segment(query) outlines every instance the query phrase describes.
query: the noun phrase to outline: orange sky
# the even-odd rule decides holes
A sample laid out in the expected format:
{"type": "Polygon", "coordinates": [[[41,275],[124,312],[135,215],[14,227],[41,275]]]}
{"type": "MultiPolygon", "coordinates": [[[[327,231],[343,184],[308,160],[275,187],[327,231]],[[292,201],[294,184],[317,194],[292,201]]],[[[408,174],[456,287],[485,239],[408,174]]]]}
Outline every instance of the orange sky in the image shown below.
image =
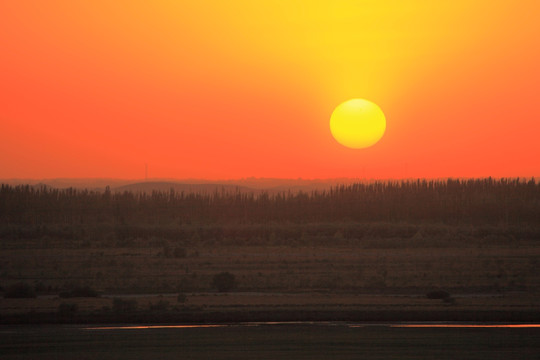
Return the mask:
{"type": "Polygon", "coordinates": [[[0,3],[0,178],[114,177],[119,178],[144,178],[145,162],[152,178],[197,178],[218,179],[248,177],[307,178],[365,177],[374,178],[509,176],[540,176],[540,24],[540,1],[434,1],[430,0],[286,1],[204,1],[25,1],[7,0],[0,3]],[[348,149],[333,140],[328,121],[335,106],[351,98],[366,98],[378,104],[387,116],[387,131],[379,143],[367,149],[348,149]]]}

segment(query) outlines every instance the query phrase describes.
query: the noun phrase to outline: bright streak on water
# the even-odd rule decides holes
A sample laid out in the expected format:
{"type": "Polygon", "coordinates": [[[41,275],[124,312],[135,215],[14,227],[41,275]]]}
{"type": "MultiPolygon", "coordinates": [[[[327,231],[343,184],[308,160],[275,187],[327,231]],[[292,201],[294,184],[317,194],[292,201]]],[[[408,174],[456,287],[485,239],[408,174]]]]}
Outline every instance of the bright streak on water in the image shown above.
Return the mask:
{"type": "Polygon", "coordinates": [[[263,326],[288,325],[334,326],[343,326],[351,328],[379,327],[394,328],[540,328],[540,324],[477,324],[443,323],[400,324],[390,323],[379,323],[351,324],[336,322],[300,322],[253,322],[233,324],[202,324],[180,325],[145,325],[107,326],[85,327],[84,330],[130,330],[153,329],[184,329],[207,328],[240,327],[263,326]]]}
{"type": "Polygon", "coordinates": [[[397,325],[391,325],[388,327],[399,328],[540,328],[540,324],[401,324],[397,325]]]}
{"type": "Polygon", "coordinates": [[[172,328],[170,329],[179,328],[210,328],[225,327],[229,325],[146,325],[144,326],[119,326],[97,327],[88,327],[83,330],[128,330],[149,329],[167,329],[172,328]]]}

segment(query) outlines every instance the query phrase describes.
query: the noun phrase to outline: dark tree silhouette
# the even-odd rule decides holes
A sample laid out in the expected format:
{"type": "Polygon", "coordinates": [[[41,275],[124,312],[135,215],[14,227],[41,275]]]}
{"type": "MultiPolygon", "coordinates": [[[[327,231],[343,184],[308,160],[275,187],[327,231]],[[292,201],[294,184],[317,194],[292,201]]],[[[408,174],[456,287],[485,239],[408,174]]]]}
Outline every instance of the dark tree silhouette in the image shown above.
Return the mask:
{"type": "MultiPolygon", "coordinates": [[[[388,182],[359,183],[334,187],[326,191],[268,194],[214,192],[210,194],[163,192],[156,191],[151,194],[126,192],[114,193],[108,189],[103,192],[84,190],[2,185],[0,189],[0,226],[0,234],[14,231],[9,225],[24,224],[26,228],[15,231],[29,232],[51,224],[63,225],[108,224],[114,226],[116,235],[122,239],[133,225],[208,224],[245,224],[282,222],[293,223],[332,222],[338,221],[472,224],[494,224],[537,225],[540,218],[540,186],[535,180],[486,178],[465,180],[451,179],[444,181],[427,180],[388,182]]],[[[72,229],[59,227],[51,237],[69,239],[77,236],[72,229]]]]}

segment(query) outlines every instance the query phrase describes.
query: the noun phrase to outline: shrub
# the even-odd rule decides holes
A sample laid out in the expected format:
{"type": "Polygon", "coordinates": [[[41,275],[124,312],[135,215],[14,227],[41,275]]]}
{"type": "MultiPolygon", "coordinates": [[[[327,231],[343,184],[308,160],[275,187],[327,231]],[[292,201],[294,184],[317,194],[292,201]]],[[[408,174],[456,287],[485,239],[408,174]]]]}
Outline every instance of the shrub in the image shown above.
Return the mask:
{"type": "Polygon", "coordinates": [[[236,280],[234,275],[228,272],[221,272],[221,273],[214,275],[212,283],[213,287],[217,288],[219,292],[227,292],[235,288],[236,286],[236,280]]]}
{"type": "Polygon", "coordinates": [[[427,293],[426,296],[429,299],[445,299],[450,298],[450,294],[447,292],[443,290],[435,290],[427,293]]]}
{"type": "Polygon", "coordinates": [[[17,283],[13,284],[7,288],[5,293],[4,296],[6,298],[35,298],[36,294],[34,288],[30,285],[26,283],[22,282],[17,283]]]}
{"type": "Polygon", "coordinates": [[[137,309],[137,301],[133,299],[129,300],[125,300],[120,298],[114,298],[113,301],[113,311],[118,314],[129,313],[135,312],[137,309]]]}
{"type": "Polygon", "coordinates": [[[156,303],[150,303],[149,306],[149,310],[155,312],[163,312],[168,310],[169,308],[169,302],[168,302],[164,300],[160,300],[156,303]]]}
{"type": "Polygon", "coordinates": [[[62,298],[66,298],[85,297],[98,297],[101,295],[96,290],[91,288],[87,286],[83,287],[76,287],[68,291],[63,291],[58,295],[62,298]]]}
{"type": "Polygon", "coordinates": [[[187,297],[185,293],[179,293],[177,297],[177,302],[180,303],[185,303],[187,301],[187,297]]]}
{"type": "Polygon", "coordinates": [[[188,292],[198,290],[198,285],[196,281],[195,282],[196,273],[193,273],[191,276],[185,275],[180,278],[176,288],[177,291],[181,293],[184,292],[188,292]]]}
{"type": "Polygon", "coordinates": [[[187,256],[187,252],[185,248],[181,247],[176,247],[173,252],[173,256],[176,258],[184,258],[187,256]]]}
{"type": "Polygon", "coordinates": [[[59,306],[57,311],[60,316],[65,317],[71,317],[75,315],[78,309],[78,308],[77,304],[63,303],[62,302],[59,306]]]}
{"type": "Polygon", "coordinates": [[[42,282],[40,281],[36,283],[34,287],[35,291],[39,293],[39,292],[43,292],[47,291],[47,286],[42,282]]]}
{"type": "Polygon", "coordinates": [[[443,302],[450,305],[454,305],[456,303],[456,299],[450,296],[449,296],[445,298],[444,297],[443,302]]]}
{"type": "Polygon", "coordinates": [[[171,247],[167,244],[166,243],[163,247],[163,256],[169,258],[172,256],[172,251],[171,247]]]}

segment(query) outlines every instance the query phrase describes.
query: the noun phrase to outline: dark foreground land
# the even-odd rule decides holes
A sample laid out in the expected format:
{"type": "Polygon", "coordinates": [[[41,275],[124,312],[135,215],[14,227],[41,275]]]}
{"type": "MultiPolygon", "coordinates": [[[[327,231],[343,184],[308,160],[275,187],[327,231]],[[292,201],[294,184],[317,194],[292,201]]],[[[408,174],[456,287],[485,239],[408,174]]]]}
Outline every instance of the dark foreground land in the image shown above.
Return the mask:
{"type": "Polygon", "coordinates": [[[142,193],[74,190],[2,185],[0,195],[0,324],[27,323],[223,323],[252,321],[468,321],[540,322],[540,186],[533,181],[483,179],[466,181],[383,183],[337,187],[324,192],[304,193],[252,194],[228,192],[205,194],[166,192],[142,193]]]}
{"type": "Polygon", "coordinates": [[[296,324],[268,325],[242,324],[242,325],[208,328],[97,329],[92,327],[47,326],[0,327],[0,353],[3,359],[200,359],[424,359],[536,359],[540,354],[540,328],[396,328],[388,326],[341,324],[296,324]]]}

